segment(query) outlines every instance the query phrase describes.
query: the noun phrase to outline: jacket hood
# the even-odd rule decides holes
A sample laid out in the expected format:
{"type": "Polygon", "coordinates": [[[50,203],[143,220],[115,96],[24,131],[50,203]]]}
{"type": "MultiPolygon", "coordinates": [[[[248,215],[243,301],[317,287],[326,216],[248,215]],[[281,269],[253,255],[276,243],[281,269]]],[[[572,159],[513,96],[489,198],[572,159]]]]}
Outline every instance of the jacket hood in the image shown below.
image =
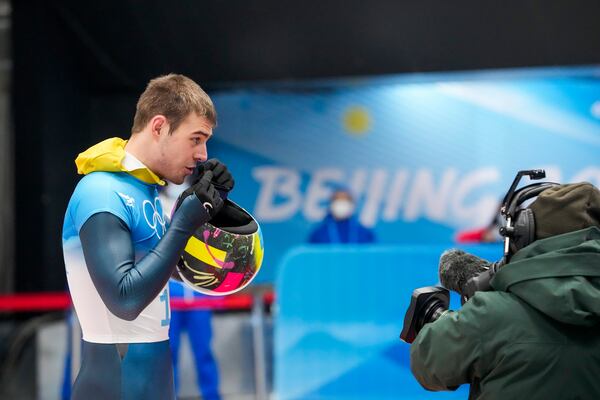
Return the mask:
{"type": "Polygon", "coordinates": [[[150,184],[166,185],[163,180],[145,166],[141,165],[133,167],[126,167],[123,163],[126,156],[125,147],[127,141],[120,138],[114,137],[103,141],[91,147],[79,154],[75,161],[78,174],[86,175],[92,172],[100,171],[107,172],[126,172],[144,182],[150,184]]]}
{"type": "Polygon", "coordinates": [[[537,310],[560,322],[582,326],[592,326],[600,324],[600,230],[597,226],[584,229],[537,241],[515,253],[510,262],[501,268],[492,279],[491,284],[495,290],[510,292],[537,310]]]}

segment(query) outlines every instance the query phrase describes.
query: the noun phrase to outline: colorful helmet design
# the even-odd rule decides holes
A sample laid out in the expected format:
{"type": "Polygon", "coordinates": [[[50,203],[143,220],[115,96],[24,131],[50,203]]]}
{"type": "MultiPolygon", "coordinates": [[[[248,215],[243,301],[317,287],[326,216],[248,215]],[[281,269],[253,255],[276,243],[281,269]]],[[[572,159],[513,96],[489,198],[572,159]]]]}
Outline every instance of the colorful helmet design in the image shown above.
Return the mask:
{"type": "Polygon", "coordinates": [[[255,219],[246,211],[230,200],[225,200],[224,206],[211,221],[202,225],[188,241],[183,253],[177,265],[177,270],[184,283],[201,293],[218,296],[233,293],[242,289],[248,285],[258,273],[262,264],[264,248],[262,234],[259,226],[255,219]]]}

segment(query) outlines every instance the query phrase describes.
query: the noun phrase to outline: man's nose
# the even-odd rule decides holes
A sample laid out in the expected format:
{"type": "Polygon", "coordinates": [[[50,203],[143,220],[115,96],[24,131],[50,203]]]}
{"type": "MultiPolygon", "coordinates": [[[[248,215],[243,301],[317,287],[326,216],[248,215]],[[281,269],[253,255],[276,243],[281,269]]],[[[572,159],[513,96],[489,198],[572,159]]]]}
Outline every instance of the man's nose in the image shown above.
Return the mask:
{"type": "Polygon", "coordinates": [[[206,145],[202,145],[194,154],[194,159],[198,162],[203,162],[207,160],[207,150],[206,145]]]}

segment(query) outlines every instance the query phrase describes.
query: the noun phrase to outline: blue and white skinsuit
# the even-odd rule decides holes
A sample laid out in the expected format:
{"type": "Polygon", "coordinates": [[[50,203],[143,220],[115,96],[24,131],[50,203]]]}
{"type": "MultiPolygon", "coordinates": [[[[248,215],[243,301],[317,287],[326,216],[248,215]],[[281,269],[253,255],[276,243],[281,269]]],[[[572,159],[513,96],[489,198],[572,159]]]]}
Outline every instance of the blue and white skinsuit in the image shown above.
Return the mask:
{"type": "Polygon", "coordinates": [[[76,161],[78,172],[85,175],[74,190],[66,212],[63,229],[63,249],[68,283],[74,307],[81,325],[83,336],[82,364],[72,390],[72,398],[76,400],[111,399],[175,399],[172,364],[168,336],[170,318],[168,281],[188,239],[195,229],[210,218],[197,196],[192,194],[185,199],[167,226],[157,188],[165,183],[132,155],[124,152],[125,140],[112,138],[97,144],[79,155],[76,161]]]}

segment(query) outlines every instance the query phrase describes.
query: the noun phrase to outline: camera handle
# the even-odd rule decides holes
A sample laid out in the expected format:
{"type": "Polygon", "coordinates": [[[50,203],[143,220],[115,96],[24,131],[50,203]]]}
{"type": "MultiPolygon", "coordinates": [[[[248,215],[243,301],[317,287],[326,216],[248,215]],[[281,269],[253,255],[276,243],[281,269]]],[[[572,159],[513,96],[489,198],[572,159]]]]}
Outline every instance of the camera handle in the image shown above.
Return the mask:
{"type": "Polygon", "coordinates": [[[461,303],[463,304],[471,298],[476,292],[481,291],[488,291],[492,290],[490,282],[500,267],[502,267],[505,263],[504,259],[494,263],[485,271],[476,276],[469,279],[466,283],[461,294],[461,303]]]}

